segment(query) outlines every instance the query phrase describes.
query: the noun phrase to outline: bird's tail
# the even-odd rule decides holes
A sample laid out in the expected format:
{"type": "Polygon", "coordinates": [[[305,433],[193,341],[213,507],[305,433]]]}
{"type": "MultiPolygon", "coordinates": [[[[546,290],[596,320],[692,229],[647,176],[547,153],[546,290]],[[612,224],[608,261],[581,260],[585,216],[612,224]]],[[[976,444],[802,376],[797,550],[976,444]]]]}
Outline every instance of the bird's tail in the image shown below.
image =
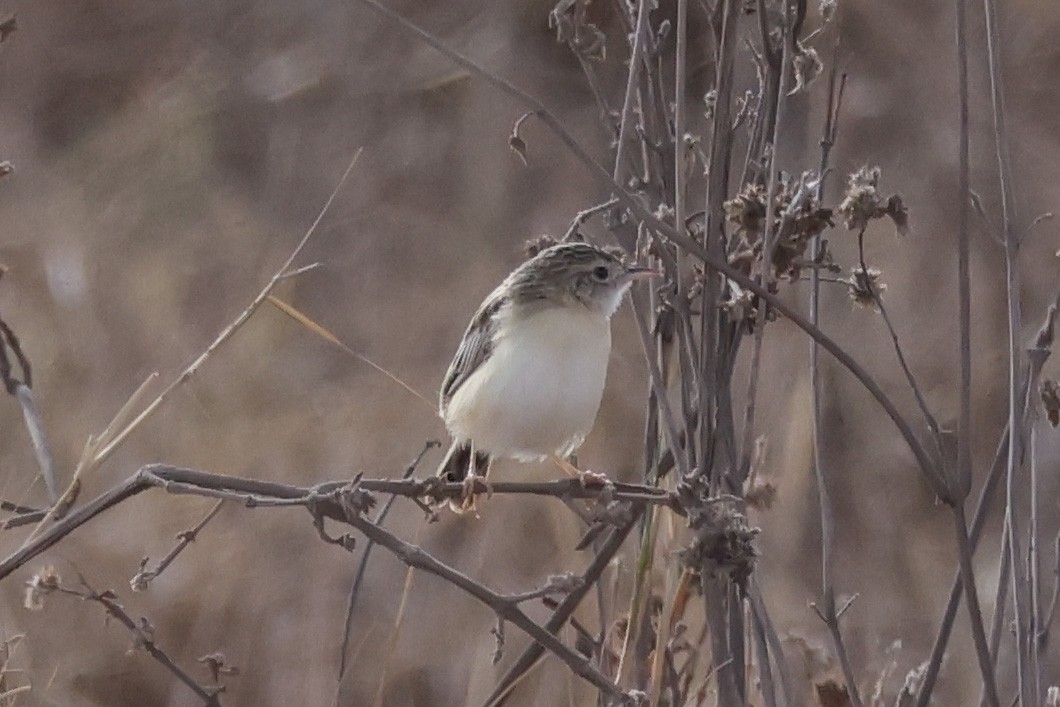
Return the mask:
{"type": "Polygon", "coordinates": [[[437,475],[451,482],[463,482],[467,476],[469,469],[473,469],[475,475],[485,477],[488,473],[491,462],[489,455],[485,453],[474,451],[471,442],[454,441],[437,471],[437,475]],[[472,466],[472,453],[474,457],[472,466]]]}

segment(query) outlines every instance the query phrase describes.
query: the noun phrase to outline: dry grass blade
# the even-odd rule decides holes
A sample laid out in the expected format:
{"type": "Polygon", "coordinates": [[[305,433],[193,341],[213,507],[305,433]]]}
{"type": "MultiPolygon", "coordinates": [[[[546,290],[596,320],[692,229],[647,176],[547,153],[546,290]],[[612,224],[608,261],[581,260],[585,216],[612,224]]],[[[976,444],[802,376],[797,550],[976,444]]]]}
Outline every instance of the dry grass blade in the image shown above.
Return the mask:
{"type": "Polygon", "coordinates": [[[96,464],[100,463],[118,448],[139,425],[154,413],[171,392],[191,378],[212,354],[230,339],[249,319],[266,299],[278,283],[285,278],[292,264],[304,248],[329,210],[364,149],[360,147],[355,153],[325,203],[308,229],[286,260],[252,301],[216,338],[177,378],[107,445],[96,456],[96,464]]]}
{"type": "Polygon", "coordinates": [[[362,354],[350,348],[331,332],[291,305],[270,294],[267,299],[269,303],[315,334],[338,347],[346,353],[369,366],[386,377],[429,406],[433,413],[436,406],[434,402],[413,388],[407,383],[391,372],[362,354]]]}
{"type": "Polygon", "coordinates": [[[20,550],[24,550],[36,539],[44,525],[54,518],[62,516],[72,506],[80,492],[81,478],[99,464],[99,450],[107,444],[116,430],[124,426],[146,394],[149,387],[158,377],[158,373],[151,373],[122,406],[99,436],[90,435],[83,449],[70,483],[57,502],[50,507],[45,515],[37,524],[21,545],[20,550]]]}
{"type": "Polygon", "coordinates": [[[400,603],[393,627],[386,649],[386,657],[379,679],[375,702],[376,707],[382,707],[385,703],[385,697],[388,672],[394,656],[410,595],[412,590],[415,571],[414,567],[409,567],[407,571],[400,603]]]}

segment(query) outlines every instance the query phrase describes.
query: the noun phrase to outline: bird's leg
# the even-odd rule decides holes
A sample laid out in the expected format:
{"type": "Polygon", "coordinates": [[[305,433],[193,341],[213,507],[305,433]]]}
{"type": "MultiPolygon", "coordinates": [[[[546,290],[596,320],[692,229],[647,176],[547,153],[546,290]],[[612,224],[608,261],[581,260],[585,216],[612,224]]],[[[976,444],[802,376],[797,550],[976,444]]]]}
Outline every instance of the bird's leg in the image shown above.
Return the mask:
{"type": "Polygon", "coordinates": [[[579,480],[583,487],[594,486],[603,486],[611,482],[609,477],[605,474],[579,469],[568,461],[556,455],[550,455],[550,459],[562,470],[569,475],[579,480]]]}
{"type": "Polygon", "coordinates": [[[459,508],[454,507],[458,512],[477,511],[477,490],[479,481],[485,486],[487,498],[492,496],[492,486],[486,477],[477,474],[476,454],[474,444],[471,442],[467,473],[463,482],[463,488],[460,500],[459,508]]]}

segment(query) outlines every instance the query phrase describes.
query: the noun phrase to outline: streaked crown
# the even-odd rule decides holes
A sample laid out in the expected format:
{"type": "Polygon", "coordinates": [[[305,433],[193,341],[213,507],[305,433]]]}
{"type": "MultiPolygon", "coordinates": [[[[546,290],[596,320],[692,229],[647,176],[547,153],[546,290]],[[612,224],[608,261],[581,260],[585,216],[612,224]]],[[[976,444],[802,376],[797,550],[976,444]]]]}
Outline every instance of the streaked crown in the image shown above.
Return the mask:
{"type": "Polygon", "coordinates": [[[561,243],[542,250],[511,273],[506,281],[514,305],[552,304],[569,305],[580,304],[609,316],[613,314],[636,274],[643,272],[642,268],[627,268],[618,255],[585,243],[561,243]]]}

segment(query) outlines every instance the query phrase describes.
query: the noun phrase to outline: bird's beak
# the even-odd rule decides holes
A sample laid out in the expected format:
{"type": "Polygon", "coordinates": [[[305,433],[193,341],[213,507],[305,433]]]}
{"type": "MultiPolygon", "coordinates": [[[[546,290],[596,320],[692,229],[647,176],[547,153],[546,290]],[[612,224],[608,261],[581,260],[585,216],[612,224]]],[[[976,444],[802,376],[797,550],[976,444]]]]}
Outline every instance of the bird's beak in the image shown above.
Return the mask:
{"type": "Polygon", "coordinates": [[[626,277],[631,280],[647,279],[663,275],[662,270],[657,267],[631,266],[626,269],[626,277]]]}

